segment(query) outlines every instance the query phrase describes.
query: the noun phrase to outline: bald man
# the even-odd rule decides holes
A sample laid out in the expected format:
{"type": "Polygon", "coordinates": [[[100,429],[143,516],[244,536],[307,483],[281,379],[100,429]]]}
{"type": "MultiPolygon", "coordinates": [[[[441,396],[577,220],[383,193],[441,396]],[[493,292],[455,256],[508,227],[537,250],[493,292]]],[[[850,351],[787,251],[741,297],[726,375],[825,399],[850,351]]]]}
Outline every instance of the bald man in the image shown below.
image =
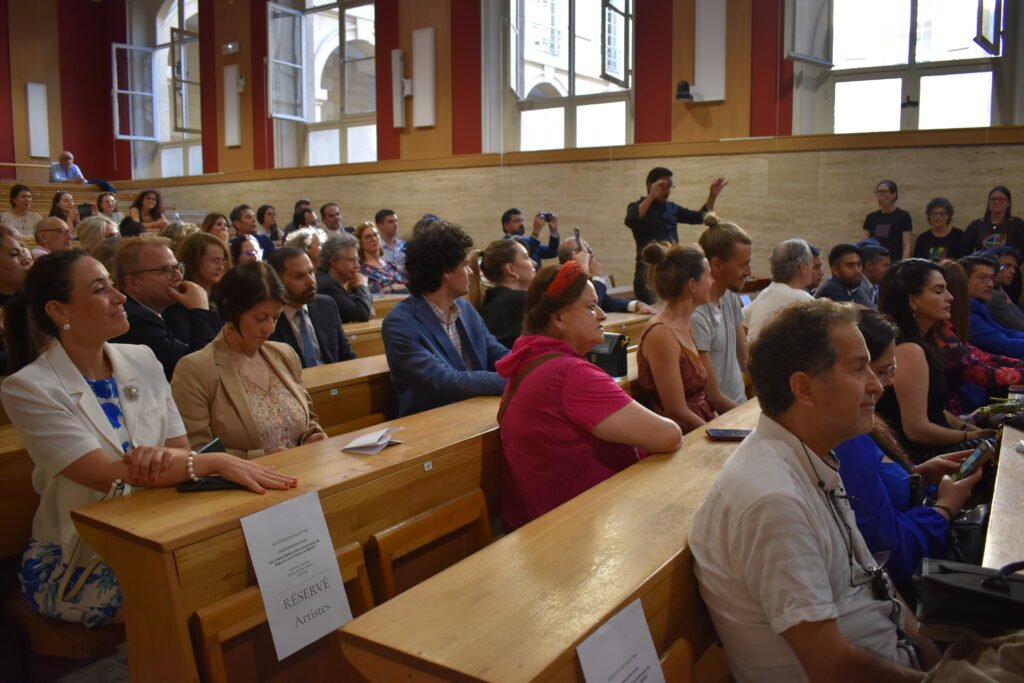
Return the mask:
{"type": "Polygon", "coordinates": [[[37,258],[56,251],[71,249],[71,232],[66,222],[58,217],[48,217],[37,223],[34,229],[34,234],[37,246],[31,249],[32,257],[37,258]]]}

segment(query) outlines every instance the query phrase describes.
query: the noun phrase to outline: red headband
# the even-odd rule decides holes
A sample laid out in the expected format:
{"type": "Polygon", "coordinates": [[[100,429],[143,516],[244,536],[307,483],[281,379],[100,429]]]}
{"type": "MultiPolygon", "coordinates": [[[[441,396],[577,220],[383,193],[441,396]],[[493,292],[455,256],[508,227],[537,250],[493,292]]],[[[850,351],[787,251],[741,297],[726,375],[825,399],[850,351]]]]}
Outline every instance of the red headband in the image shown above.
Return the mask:
{"type": "Polygon", "coordinates": [[[582,265],[577,261],[573,260],[569,260],[561,266],[559,272],[547,288],[546,295],[553,298],[557,298],[566,292],[570,288],[580,275],[585,275],[586,271],[582,265]]]}

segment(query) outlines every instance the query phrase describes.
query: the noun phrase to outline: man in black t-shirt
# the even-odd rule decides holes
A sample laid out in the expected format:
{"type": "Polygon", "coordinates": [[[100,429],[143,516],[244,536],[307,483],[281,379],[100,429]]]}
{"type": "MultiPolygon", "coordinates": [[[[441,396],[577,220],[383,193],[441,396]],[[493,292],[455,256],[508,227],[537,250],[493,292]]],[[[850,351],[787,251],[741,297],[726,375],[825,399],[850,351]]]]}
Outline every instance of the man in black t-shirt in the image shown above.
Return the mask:
{"type": "Polygon", "coordinates": [[[872,238],[889,251],[892,259],[898,261],[909,257],[911,252],[912,219],[909,213],[895,206],[898,195],[898,190],[895,182],[890,180],[881,180],[876,187],[875,192],[880,209],[867,215],[863,225],[867,238],[872,238]]]}

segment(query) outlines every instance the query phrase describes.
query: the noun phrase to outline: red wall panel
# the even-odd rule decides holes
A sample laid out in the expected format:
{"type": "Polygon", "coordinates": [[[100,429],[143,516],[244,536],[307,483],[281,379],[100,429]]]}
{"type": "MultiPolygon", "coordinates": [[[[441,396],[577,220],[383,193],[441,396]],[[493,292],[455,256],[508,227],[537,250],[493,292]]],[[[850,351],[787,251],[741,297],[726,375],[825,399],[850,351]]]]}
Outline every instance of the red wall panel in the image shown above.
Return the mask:
{"type": "Polygon", "coordinates": [[[393,120],[391,82],[391,50],[399,48],[398,11],[398,0],[376,0],[375,23],[376,43],[375,50],[376,72],[377,134],[377,155],[379,160],[400,158],[400,131],[394,127],[393,120]]]}
{"type": "Polygon", "coordinates": [[[274,168],[273,121],[269,116],[267,100],[267,87],[265,59],[268,55],[267,12],[265,0],[250,0],[251,46],[251,82],[253,129],[253,157],[254,169],[274,168]]]}
{"type": "Polygon", "coordinates": [[[217,55],[216,32],[214,13],[214,0],[199,0],[199,30],[200,36],[199,45],[201,70],[200,89],[202,136],[203,173],[214,173],[219,171],[217,93],[215,71],[217,67],[217,55]]]}
{"type": "MultiPolygon", "coordinates": [[[[110,64],[112,42],[126,42],[127,33],[125,0],[108,0],[98,3],[88,0],[63,0],[59,6],[57,27],[60,46],[59,65],[62,108],[62,128],[64,148],[73,152],[87,178],[122,179],[131,178],[130,142],[113,140],[113,109],[110,94],[113,86],[110,64]]],[[[51,156],[55,159],[61,150],[51,150],[51,156]]],[[[4,71],[9,82],[9,65],[4,71]]],[[[6,6],[3,19],[6,23],[6,6]]]]}
{"type": "Polygon", "coordinates": [[[672,114],[675,86],[672,81],[672,0],[646,0],[636,3],[634,90],[635,103],[634,114],[634,139],[636,143],[666,142],[671,141],[672,114]]]}
{"type": "Polygon", "coordinates": [[[784,59],[784,0],[753,0],[752,10],[751,77],[751,136],[787,136],[792,134],[792,104],[793,66],[791,61],[784,59]]]}
{"type": "Polygon", "coordinates": [[[452,60],[452,96],[453,154],[479,154],[482,150],[482,109],[481,4],[481,0],[452,0],[451,12],[452,60]]]}
{"type": "MultiPolygon", "coordinates": [[[[0,161],[11,163],[15,161],[12,101],[11,96],[11,82],[8,23],[8,0],[0,0],[0,36],[2,40],[0,46],[0,161]]],[[[15,176],[15,167],[0,167],[0,178],[12,180],[15,176]]]]}

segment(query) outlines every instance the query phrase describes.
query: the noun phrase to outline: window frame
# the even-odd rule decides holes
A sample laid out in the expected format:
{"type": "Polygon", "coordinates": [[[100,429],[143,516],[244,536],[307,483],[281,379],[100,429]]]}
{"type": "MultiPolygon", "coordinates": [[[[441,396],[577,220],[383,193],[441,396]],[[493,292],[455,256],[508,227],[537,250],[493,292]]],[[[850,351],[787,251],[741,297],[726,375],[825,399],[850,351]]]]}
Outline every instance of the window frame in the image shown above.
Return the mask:
{"type": "MultiPolygon", "coordinates": [[[[156,85],[157,80],[155,56],[156,48],[125,43],[112,43],[111,45],[113,119],[114,136],[115,140],[122,140],[152,142],[159,143],[158,132],[158,110],[159,100],[156,85]],[[119,51],[128,54],[135,52],[148,55],[150,75],[149,80],[151,89],[147,90],[122,89],[118,87],[119,80],[118,61],[119,51]],[[152,116],[151,121],[152,131],[150,135],[136,134],[133,111],[130,105],[132,97],[148,97],[152,107],[152,116]],[[130,132],[126,134],[121,131],[121,114],[119,100],[120,95],[127,95],[129,99],[128,121],[130,132]]],[[[128,64],[130,78],[130,69],[131,59],[128,64]]]]}
{"type": "Polygon", "coordinates": [[[632,0],[625,0],[627,25],[626,36],[626,73],[629,86],[624,86],[617,80],[605,77],[604,71],[605,11],[608,0],[602,0],[600,11],[602,69],[601,78],[625,89],[617,92],[576,95],[576,0],[564,0],[568,5],[567,41],[568,45],[567,72],[568,94],[563,96],[530,99],[525,91],[525,0],[507,0],[503,4],[503,37],[508,38],[505,62],[502,69],[503,92],[511,96],[506,101],[514,110],[514,146],[517,151],[521,148],[521,112],[564,107],[564,141],[561,149],[576,149],[578,109],[582,106],[613,102],[623,102],[626,110],[624,144],[632,144],[634,136],[634,86],[633,58],[635,22],[634,10],[636,3],[632,0]],[[516,60],[517,83],[512,84],[513,60],[516,60]],[[517,17],[518,33],[512,23],[513,5],[517,17]]]}

